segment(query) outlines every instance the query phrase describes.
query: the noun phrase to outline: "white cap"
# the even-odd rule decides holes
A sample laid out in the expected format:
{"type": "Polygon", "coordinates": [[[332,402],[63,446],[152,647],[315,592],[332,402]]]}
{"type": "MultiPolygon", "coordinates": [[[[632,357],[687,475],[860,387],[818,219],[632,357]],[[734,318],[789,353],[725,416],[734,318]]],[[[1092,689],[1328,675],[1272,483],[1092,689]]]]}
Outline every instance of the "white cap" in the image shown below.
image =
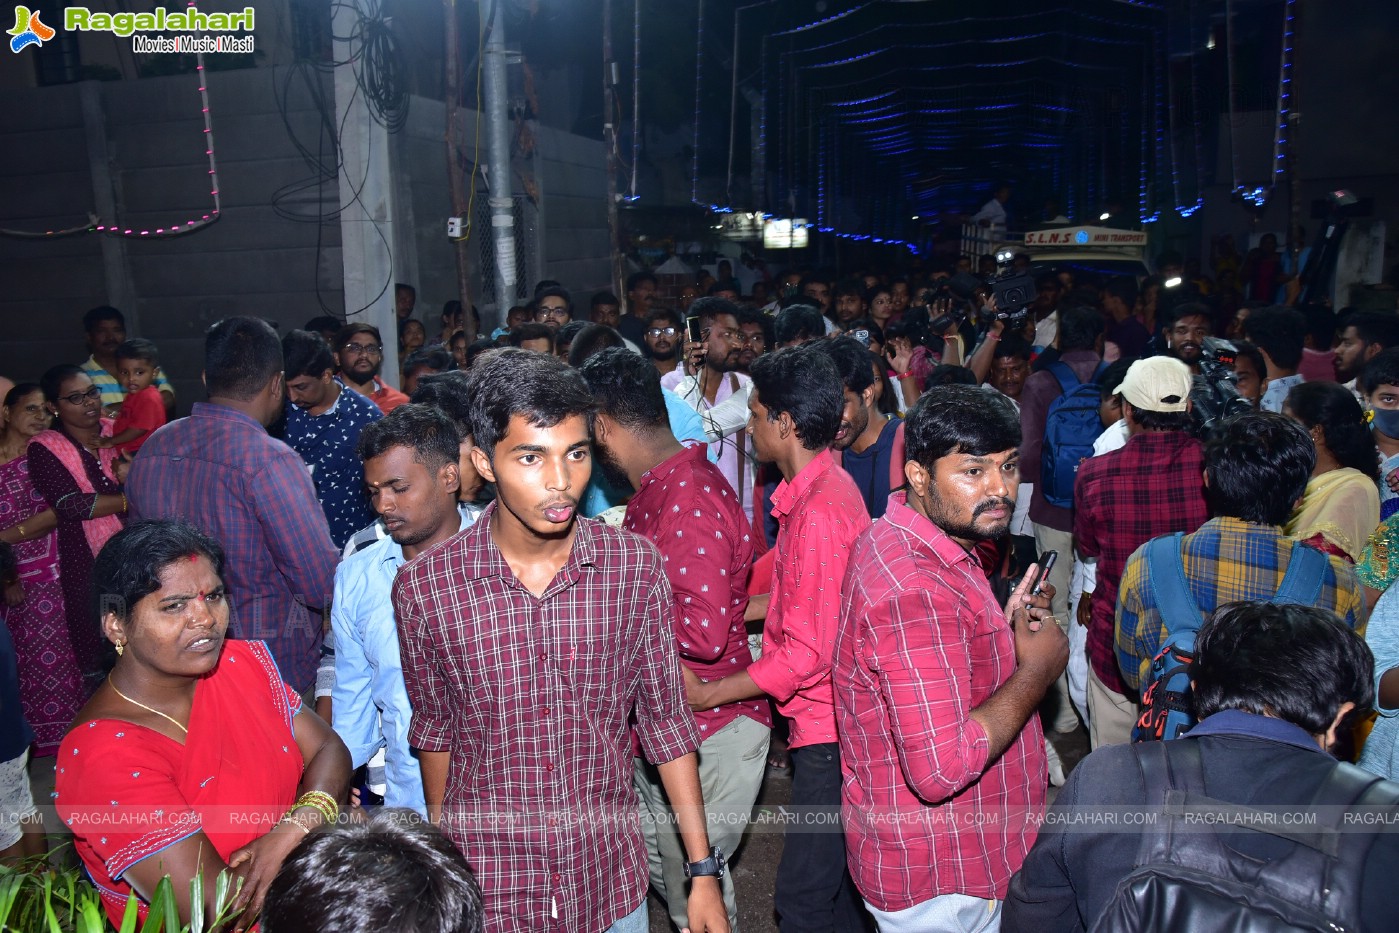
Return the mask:
{"type": "Polygon", "coordinates": [[[1175,358],[1166,356],[1156,356],[1138,360],[1132,364],[1121,384],[1114,393],[1123,397],[1136,409],[1165,413],[1186,411],[1192,384],[1191,372],[1185,363],[1175,358]]]}

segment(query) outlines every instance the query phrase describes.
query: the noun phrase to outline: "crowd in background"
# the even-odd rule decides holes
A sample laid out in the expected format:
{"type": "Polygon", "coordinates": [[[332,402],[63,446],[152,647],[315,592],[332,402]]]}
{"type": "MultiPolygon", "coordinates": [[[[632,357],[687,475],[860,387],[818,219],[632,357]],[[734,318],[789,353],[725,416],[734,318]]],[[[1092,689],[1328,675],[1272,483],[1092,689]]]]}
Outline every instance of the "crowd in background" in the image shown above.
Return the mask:
{"type": "MultiPolygon", "coordinates": [[[[1072,929],[1120,903],[1112,885],[1133,866],[1123,837],[1036,832],[1047,805],[1151,803],[1154,749],[1199,746],[1195,789],[1239,805],[1320,800],[1338,756],[1389,780],[1397,777],[1399,596],[1399,313],[1296,305],[1296,262],[1267,237],[1242,256],[1228,237],[1213,243],[1211,273],[1168,253],[1147,278],[1036,268],[1019,255],[1001,270],[1029,274],[1034,294],[1003,307],[994,257],[958,256],[908,275],[746,268],[743,288],[727,259],[671,295],[646,271],[585,301],[548,280],[487,335],[474,308],[447,301],[436,321],[417,318],[414,288],[397,286],[398,333],[323,316],[283,335],[259,318],[229,318],[208,329],[203,360],[168,360],[108,306],[82,318],[91,356],[5,387],[0,426],[0,704],[23,712],[0,723],[0,858],[34,857],[68,835],[113,919],[171,875],[183,913],[215,910],[213,877],[226,868],[243,881],[237,903],[267,931],[388,928],[421,903],[420,929],[645,931],[648,886],[680,930],[738,929],[733,860],[766,776],[789,773],[797,812],[844,811],[844,832],[789,831],[772,899],[782,930],[1072,929]],[[165,367],[203,372],[207,397],[179,420],[165,367]],[[58,818],[42,831],[19,831],[51,791],[58,818]],[[1084,732],[1094,753],[1073,769],[1065,750],[1084,732]],[[933,813],[949,822],[882,822],[889,813],[933,813]],[[383,374],[385,340],[398,340],[399,373],[383,374]],[[206,905],[191,905],[185,882],[204,877],[206,905]],[[334,825],[383,805],[367,828],[334,825]]],[[[1355,902],[1333,910],[1369,929],[1393,928],[1382,885],[1399,852],[1381,833],[1352,880],[1355,902]]],[[[1391,784],[1366,784],[1369,799],[1391,806],[1391,784]]]]}

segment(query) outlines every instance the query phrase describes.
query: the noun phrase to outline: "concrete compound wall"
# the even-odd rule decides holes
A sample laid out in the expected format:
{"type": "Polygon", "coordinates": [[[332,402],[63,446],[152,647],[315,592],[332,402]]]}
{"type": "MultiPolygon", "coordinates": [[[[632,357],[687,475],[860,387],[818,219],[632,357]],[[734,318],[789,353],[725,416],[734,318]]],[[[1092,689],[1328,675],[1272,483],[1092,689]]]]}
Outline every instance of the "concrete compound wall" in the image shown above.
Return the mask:
{"type": "MultiPolygon", "coordinates": [[[[339,223],[333,219],[340,191],[333,177],[317,188],[315,172],[293,145],[290,132],[315,151],[322,119],[302,77],[282,67],[211,73],[208,85],[222,204],[221,221],[187,236],[160,239],[121,239],[92,234],[38,239],[0,238],[0,375],[31,380],[51,364],[86,358],[80,319],[86,308],[111,303],[126,312],[129,332],[156,341],[184,412],[199,397],[202,333],[209,324],[231,314],[254,314],[276,322],[283,333],[322,313],[344,315],[339,223]],[[308,219],[324,213],[328,222],[290,220],[273,209],[274,193],[302,181],[305,189],[280,201],[283,209],[308,219]]],[[[197,79],[190,75],[7,91],[9,115],[0,130],[0,229],[43,232],[82,224],[90,213],[138,230],[198,218],[212,207],[197,79]]],[[[544,204],[527,208],[534,265],[524,270],[529,291],[538,278],[559,278],[585,298],[607,280],[607,245],[602,145],[543,128],[531,163],[544,204]]],[[[456,296],[455,251],[444,230],[450,213],[441,102],[412,98],[409,123],[391,139],[397,217],[391,241],[396,279],[418,286],[418,315],[434,330],[441,303],[456,296]]],[[[470,111],[460,121],[469,137],[477,123],[470,111]]],[[[330,76],[312,74],[329,100],[330,76]]],[[[472,296],[482,296],[479,275],[473,275],[472,296]]],[[[479,244],[471,243],[472,266],[478,265],[479,244]]]]}

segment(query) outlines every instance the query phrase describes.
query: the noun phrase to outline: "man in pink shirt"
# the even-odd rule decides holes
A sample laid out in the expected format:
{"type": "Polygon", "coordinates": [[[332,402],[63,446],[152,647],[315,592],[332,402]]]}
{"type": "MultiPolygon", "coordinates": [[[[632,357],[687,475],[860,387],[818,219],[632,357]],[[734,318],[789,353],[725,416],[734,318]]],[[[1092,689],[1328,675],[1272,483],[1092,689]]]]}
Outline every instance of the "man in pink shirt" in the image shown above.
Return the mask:
{"type": "MultiPolygon", "coordinates": [[[[635,489],[621,527],[651,541],[659,550],[673,595],[674,640],[682,666],[704,677],[721,677],[748,668],[752,661],[744,618],[749,602],[747,583],[755,552],[749,525],[733,489],[715,464],[708,461],[704,443],[684,447],[672,432],[658,372],[649,360],[618,346],[590,356],[579,369],[596,403],[593,437],[595,461],[614,489],[635,489]]],[[[700,735],[699,776],[710,825],[710,843],[732,857],[738,848],[762,782],[772,720],[769,699],[763,696],[693,711],[700,735]]],[[[650,882],[665,902],[677,930],[689,927],[685,898],[684,852],[657,768],[638,754],[634,758],[634,786],[649,817],[642,823],[650,852],[650,882]]],[[[738,912],[731,870],[720,878],[731,930],[738,931],[738,912]]]]}
{"type": "MultiPolygon", "coordinates": [[[[839,805],[841,775],[831,678],[831,665],[843,581],[852,541],[871,524],[859,491],[848,474],[837,466],[829,450],[839,428],[844,401],[842,380],[829,356],[816,347],[801,346],[760,357],[753,363],[748,434],[759,461],[774,463],[784,478],[773,496],[773,513],[780,521],[761,657],[745,670],[706,682],[686,671],[691,708],[704,710],[767,693],[789,720],[793,777],[791,803],[797,813],[807,815],[839,805]]],[[[842,836],[826,825],[822,831],[788,835],[778,870],[774,900],[783,933],[820,933],[863,930],[862,915],[846,869],[842,836]]]]}
{"type": "Polygon", "coordinates": [[[972,551],[979,542],[1005,534],[1013,512],[1018,483],[1020,427],[1010,401],[973,386],[943,386],[924,395],[908,415],[905,432],[908,491],[891,494],[886,513],[853,545],[836,644],[833,676],[844,778],[845,843],[852,876],[883,933],[998,929],[1002,898],[1035,838],[1034,820],[1043,812],[1047,779],[1045,744],[1036,708],[1067,665],[1069,642],[1048,612],[1053,587],[1030,598],[1033,564],[1009,602],[1009,622],[972,551]]]}

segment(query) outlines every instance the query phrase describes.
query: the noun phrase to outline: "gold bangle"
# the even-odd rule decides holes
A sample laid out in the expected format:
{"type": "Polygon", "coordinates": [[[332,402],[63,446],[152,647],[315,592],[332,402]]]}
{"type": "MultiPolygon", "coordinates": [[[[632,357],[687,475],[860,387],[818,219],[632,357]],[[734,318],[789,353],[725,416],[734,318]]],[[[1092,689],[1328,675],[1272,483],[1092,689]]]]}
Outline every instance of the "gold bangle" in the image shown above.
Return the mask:
{"type": "Polygon", "coordinates": [[[312,790],[303,793],[297,800],[297,805],[304,804],[314,806],[319,802],[333,814],[339,814],[339,804],[333,797],[324,791],[312,790]]]}
{"type": "Polygon", "coordinates": [[[122,505],[122,513],[125,514],[128,512],[128,502],[127,498],[123,492],[121,493],[122,505]]]}
{"type": "Polygon", "coordinates": [[[309,791],[301,795],[296,802],[293,809],[305,806],[313,809],[321,813],[327,823],[333,824],[337,821],[339,810],[338,802],[328,794],[321,791],[309,791]]]}
{"type": "Polygon", "coordinates": [[[292,825],[300,829],[304,834],[308,835],[312,831],[299,821],[294,819],[289,812],[279,822],[292,825]]]}
{"type": "Polygon", "coordinates": [[[21,523],[16,526],[18,531],[19,537],[22,541],[26,536],[26,532],[24,527],[21,523]]]}

